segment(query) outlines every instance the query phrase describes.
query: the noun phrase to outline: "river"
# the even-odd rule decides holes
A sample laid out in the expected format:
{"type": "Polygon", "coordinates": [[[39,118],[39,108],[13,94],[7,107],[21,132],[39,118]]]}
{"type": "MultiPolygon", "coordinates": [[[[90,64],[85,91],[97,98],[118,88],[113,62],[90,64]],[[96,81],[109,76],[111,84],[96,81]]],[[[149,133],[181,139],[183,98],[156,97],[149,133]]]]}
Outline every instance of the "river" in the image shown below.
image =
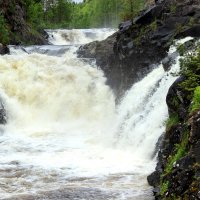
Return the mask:
{"type": "Polygon", "coordinates": [[[53,199],[63,200],[67,199],[72,200],[152,200],[152,188],[148,186],[146,178],[153,170],[156,162],[154,153],[157,140],[165,130],[165,124],[168,114],[165,100],[168,89],[175,79],[171,72],[177,72],[179,65],[178,61],[173,65],[171,71],[165,72],[162,65],[159,65],[141,81],[133,85],[116,106],[115,97],[111,89],[106,84],[106,79],[103,73],[95,64],[94,60],[77,58],[76,52],[80,45],[96,40],[101,40],[112,34],[115,30],[107,29],[91,29],[87,30],[47,30],[52,45],[23,47],[19,46],[10,46],[10,55],[0,56],[0,95],[7,113],[8,123],[0,126],[0,199],[9,200],[48,200],[53,199]]]}

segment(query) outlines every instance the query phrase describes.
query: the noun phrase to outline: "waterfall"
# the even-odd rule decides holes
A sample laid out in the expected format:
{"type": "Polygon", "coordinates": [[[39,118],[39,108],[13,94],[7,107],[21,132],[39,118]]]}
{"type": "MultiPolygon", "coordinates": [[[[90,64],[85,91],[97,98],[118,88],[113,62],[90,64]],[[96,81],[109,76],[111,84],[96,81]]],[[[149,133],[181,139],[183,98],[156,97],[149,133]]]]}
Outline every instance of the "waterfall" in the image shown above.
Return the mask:
{"type": "MultiPolygon", "coordinates": [[[[165,99],[168,89],[176,78],[173,74],[179,70],[178,58],[168,73],[163,70],[162,64],[158,66],[142,80],[135,84],[131,88],[122,99],[119,105],[115,105],[115,98],[111,90],[106,84],[106,79],[102,71],[92,64],[76,57],[79,41],[70,38],[70,46],[54,46],[64,42],[60,38],[60,31],[49,31],[54,37],[49,40],[55,45],[22,47],[11,46],[11,55],[0,56],[0,92],[8,117],[7,125],[1,126],[0,145],[0,168],[1,182],[0,187],[1,199],[27,199],[31,198],[40,199],[65,199],[65,194],[71,199],[86,199],[91,200],[95,199],[140,200],[148,200],[152,199],[151,189],[146,182],[146,176],[154,169],[155,161],[152,157],[156,142],[165,129],[165,121],[167,117],[167,110],[165,99]]],[[[113,30],[75,30],[82,34],[83,40],[79,43],[85,43],[88,37],[92,40],[97,40],[113,33],[113,30]]],[[[72,31],[62,30],[67,33],[72,31]]]]}
{"type": "Polygon", "coordinates": [[[64,45],[79,44],[83,44],[91,42],[97,40],[103,40],[115,32],[115,30],[113,29],[109,29],[106,28],[102,29],[77,29],[67,30],[63,29],[53,30],[46,30],[49,35],[49,40],[52,44],[57,45],[64,45]]]}

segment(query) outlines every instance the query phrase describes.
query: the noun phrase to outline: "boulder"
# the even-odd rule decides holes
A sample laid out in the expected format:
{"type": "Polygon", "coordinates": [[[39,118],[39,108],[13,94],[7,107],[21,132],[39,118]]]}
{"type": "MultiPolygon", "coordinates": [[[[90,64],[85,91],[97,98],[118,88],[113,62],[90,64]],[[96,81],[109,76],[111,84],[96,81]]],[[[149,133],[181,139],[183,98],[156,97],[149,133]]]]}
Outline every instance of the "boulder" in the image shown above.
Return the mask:
{"type": "Polygon", "coordinates": [[[1,100],[0,105],[0,124],[6,124],[7,122],[7,118],[6,111],[2,102],[1,100]]]}
{"type": "Polygon", "coordinates": [[[170,70],[172,65],[175,64],[176,60],[176,59],[178,56],[179,55],[177,51],[169,55],[161,61],[163,65],[163,67],[165,71],[169,71],[170,70]]]}
{"type": "Polygon", "coordinates": [[[158,186],[160,183],[160,176],[161,174],[157,171],[154,172],[150,175],[147,177],[147,182],[148,180],[149,185],[154,186],[158,186]]]}
{"type": "Polygon", "coordinates": [[[6,46],[0,43],[0,55],[8,54],[9,52],[9,48],[6,46]]]}
{"type": "Polygon", "coordinates": [[[166,99],[166,104],[167,102],[169,114],[173,114],[174,113],[178,114],[178,115],[181,120],[185,119],[185,118],[188,113],[188,108],[190,105],[191,101],[189,101],[187,97],[188,93],[188,92],[184,90],[181,86],[181,81],[182,83],[185,79],[185,77],[181,76],[175,81],[169,89],[166,99]]]}

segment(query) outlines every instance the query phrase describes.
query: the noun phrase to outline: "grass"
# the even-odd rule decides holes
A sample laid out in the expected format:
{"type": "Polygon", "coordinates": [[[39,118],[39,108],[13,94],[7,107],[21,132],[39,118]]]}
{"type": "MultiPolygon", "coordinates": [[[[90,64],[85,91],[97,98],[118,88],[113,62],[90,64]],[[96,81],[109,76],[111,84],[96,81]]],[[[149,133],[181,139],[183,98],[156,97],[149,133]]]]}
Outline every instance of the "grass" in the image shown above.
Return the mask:
{"type": "Polygon", "coordinates": [[[174,2],[170,7],[170,11],[171,13],[175,13],[177,9],[177,6],[174,2]]]}
{"type": "Polygon", "coordinates": [[[197,86],[198,87],[200,84],[200,45],[199,45],[196,52],[189,53],[189,54],[185,56],[185,58],[180,60],[181,62],[181,66],[180,75],[184,76],[187,79],[181,83],[180,86],[185,90],[192,93],[191,94],[190,100],[193,96],[193,93],[197,86]]]}
{"type": "Polygon", "coordinates": [[[171,114],[166,122],[166,130],[168,130],[173,126],[179,123],[179,118],[177,114],[172,114],[172,116],[171,114]]]}
{"type": "Polygon", "coordinates": [[[9,41],[9,31],[5,20],[2,14],[0,12],[0,43],[7,44],[9,41]]]}
{"type": "Polygon", "coordinates": [[[185,54],[186,50],[185,46],[183,45],[185,44],[180,44],[177,48],[178,51],[181,57],[182,56],[185,54]]]}
{"type": "MultiPolygon", "coordinates": [[[[161,175],[160,186],[161,184],[160,190],[160,194],[163,200],[164,199],[168,199],[163,195],[165,195],[169,188],[169,181],[163,181],[165,175],[171,173],[175,163],[179,160],[186,155],[187,151],[188,139],[189,135],[188,132],[185,132],[181,143],[176,145],[176,153],[168,158],[167,165],[166,165],[164,173],[161,175]]],[[[180,198],[174,197],[176,196],[171,196],[169,199],[173,200],[177,200],[180,198]]]]}
{"type": "Polygon", "coordinates": [[[200,86],[197,86],[195,90],[194,89],[194,94],[192,103],[191,108],[191,112],[195,111],[200,108],[200,86]]]}
{"type": "Polygon", "coordinates": [[[171,172],[175,163],[179,160],[186,155],[187,151],[185,150],[187,150],[188,138],[189,136],[187,135],[189,135],[187,131],[186,133],[185,131],[184,136],[181,143],[176,145],[176,151],[175,155],[172,156],[168,158],[168,161],[166,166],[165,171],[166,174],[171,172]]]}
{"type": "Polygon", "coordinates": [[[167,182],[163,182],[161,185],[161,191],[160,192],[161,196],[165,196],[163,195],[167,192],[169,185],[169,181],[165,181],[167,182]]]}
{"type": "Polygon", "coordinates": [[[156,31],[157,29],[157,20],[153,21],[150,25],[150,29],[153,31],[156,31]]]}

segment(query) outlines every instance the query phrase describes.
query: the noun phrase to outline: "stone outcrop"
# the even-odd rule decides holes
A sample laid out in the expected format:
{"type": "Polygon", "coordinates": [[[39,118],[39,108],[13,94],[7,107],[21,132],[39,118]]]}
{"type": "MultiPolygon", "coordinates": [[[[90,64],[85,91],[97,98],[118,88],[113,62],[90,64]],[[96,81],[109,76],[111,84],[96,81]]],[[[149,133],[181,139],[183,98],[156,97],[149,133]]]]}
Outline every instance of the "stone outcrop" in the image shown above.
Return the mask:
{"type": "Polygon", "coordinates": [[[0,43],[0,55],[3,55],[9,53],[9,48],[6,46],[0,43]]]}
{"type": "Polygon", "coordinates": [[[7,122],[7,116],[6,111],[2,102],[2,99],[0,99],[1,100],[0,105],[0,124],[6,124],[7,122]]]}
{"type": "Polygon", "coordinates": [[[200,111],[199,107],[193,108],[194,102],[198,101],[194,91],[193,87],[197,89],[199,85],[199,79],[197,79],[193,86],[187,82],[193,77],[199,77],[199,73],[200,53],[197,53],[195,59],[187,59],[184,61],[189,73],[184,72],[172,85],[169,90],[166,98],[169,114],[169,118],[167,122],[166,130],[158,155],[158,162],[155,170],[148,178],[148,183],[154,187],[154,193],[157,200],[165,199],[166,200],[174,200],[178,199],[183,200],[196,200],[200,199],[200,111]]]}
{"type": "Polygon", "coordinates": [[[26,12],[25,10],[23,1],[19,0],[14,0],[16,1],[9,0],[3,1],[1,0],[0,3],[1,13],[4,17],[9,28],[9,39],[10,39],[7,43],[16,45],[21,44],[25,44],[23,45],[30,44],[36,44],[40,45],[47,44],[47,39],[46,41],[45,37],[42,32],[39,32],[35,30],[27,24],[26,19],[26,12]]]}
{"type": "Polygon", "coordinates": [[[154,66],[156,64],[166,57],[168,50],[174,39],[188,36],[199,37],[200,35],[200,7],[199,0],[159,0],[147,10],[141,12],[140,16],[131,21],[123,22],[119,27],[119,31],[104,41],[100,42],[94,42],[81,47],[78,52],[80,57],[95,58],[98,66],[104,71],[108,81],[108,83],[113,89],[117,95],[123,94],[134,82],[139,80],[151,70],[154,66]]]}

